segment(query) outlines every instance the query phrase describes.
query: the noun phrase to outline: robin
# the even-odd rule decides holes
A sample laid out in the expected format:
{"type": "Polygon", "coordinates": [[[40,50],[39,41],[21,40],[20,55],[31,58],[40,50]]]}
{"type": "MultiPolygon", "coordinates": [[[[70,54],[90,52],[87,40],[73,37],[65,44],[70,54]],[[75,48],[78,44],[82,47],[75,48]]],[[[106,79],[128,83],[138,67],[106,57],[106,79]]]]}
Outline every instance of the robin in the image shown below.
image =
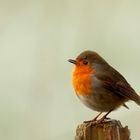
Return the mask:
{"type": "Polygon", "coordinates": [[[135,90],[133,89],[123,76],[105,61],[100,55],[93,51],[84,51],[74,60],[71,59],[67,60],[75,65],[74,69],[72,81],[75,92],[79,99],[88,107],[93,110],[100,112],[92,121],[96,121],[98,117],[103,113],[101,112],[108,112],[97,122],[101,122],[106,118],[109,113],[115,110],[121,106],[128,108],[125,102],[131,100],[140,105],[140,96],[136,94],[135,90]]]}

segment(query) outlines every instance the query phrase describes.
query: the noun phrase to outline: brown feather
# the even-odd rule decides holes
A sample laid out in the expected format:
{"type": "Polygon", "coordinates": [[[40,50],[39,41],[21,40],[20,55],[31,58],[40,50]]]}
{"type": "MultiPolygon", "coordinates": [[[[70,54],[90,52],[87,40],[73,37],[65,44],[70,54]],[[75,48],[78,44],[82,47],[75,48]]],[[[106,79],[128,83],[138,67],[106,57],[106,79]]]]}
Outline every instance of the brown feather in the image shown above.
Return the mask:
{"type": "Polygon", "coordinates": [[[131,100],[135,101],[139,106],[140,104],[140,96],[136,94],[136,92],[134,90],[125,79],[122,75],[113,68],[110,66],[108,70],[105,72],[104,73],[100,72],[96,74],[97,80],[98,78],[104,87],[105,88],[111,91],[115,94],[117,94],[121,96],[126,98],[127,100],[131,100]]]}

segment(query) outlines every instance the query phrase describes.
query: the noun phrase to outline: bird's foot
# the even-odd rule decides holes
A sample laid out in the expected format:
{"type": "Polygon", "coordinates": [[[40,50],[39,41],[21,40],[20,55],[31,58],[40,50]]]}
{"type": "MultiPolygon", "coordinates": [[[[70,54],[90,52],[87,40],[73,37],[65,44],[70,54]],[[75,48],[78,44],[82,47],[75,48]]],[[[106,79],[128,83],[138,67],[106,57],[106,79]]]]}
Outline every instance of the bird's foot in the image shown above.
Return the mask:
{"type": "Polygon", "coordinates": [[[87,126],[91,126],[97,124],[97,120],[91,119],[93,120],[84,121],[85,125],[87,126]]]}
{"type": "Polygon", "coordinates": [[[93,119],[92,120],[84,121],[84,123],[96,123],[97,121],[97,119],[99,115],[97,116],[93,119]]]}
{"type": "Polygon", "coordinates": [[[84,123],[92,123],[90,122],[95,123],[96,122],[98,117],[103,113],[101,112],[93,119],[88,121],[84,121],[84,123]]]}
{"type": "Polygon", "coordinates": [[[113,110],[111,110],[105,114],[101,119],[97,120],[97,119],[102,113],[101,111],[94,119],[87,121],[85,121],[83,122],[88,124],[88,123],[92,124],[90,123],[94,124],[101,123],[106,120],[109,120],[111,118],[107,118],[107,115],[113,110]]]}
{"type": "Polygon", "coordinates": [[[97,123],[101,123],[106,120],[109,120],[111,118],[107,118],[107,115],[113,110],[111,110],[105,114],[102,118],[97,121],[97,123]]]}
{"type": "Polygon", "coordinates": [[[112,118],[106,117],[102,117],[102,118],[98,120],[95,118],[91,120],[85,121],[83,122],[86,123],[101,123],[106,120],[110,120],[112,118]]]}
{"type": "Polygon", "coordinates": [[[111,118],[106,117],[102,117],[102,118],[96,121],[97,124],[105,122],[110,120],[111,118]]]}

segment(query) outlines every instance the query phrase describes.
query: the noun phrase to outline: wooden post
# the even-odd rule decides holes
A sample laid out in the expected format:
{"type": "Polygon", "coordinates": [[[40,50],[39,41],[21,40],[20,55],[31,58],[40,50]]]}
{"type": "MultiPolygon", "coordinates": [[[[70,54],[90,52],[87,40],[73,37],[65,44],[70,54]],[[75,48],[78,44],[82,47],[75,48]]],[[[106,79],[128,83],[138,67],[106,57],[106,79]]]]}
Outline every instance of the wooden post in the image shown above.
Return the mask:
{"type": "Polygon", "coordinates": [[[108,119],[110,120],[105,120],[104,122],[100,123],[95,123],[91,122],[87,123],[84,123],[80,125],[78,125],[76,132],[75,140],[130,140],[130,130],[129,132],[127,125],[126,127],[122,127],[121,123],[119,122],[121,121],[114,120],[108,119]]]}

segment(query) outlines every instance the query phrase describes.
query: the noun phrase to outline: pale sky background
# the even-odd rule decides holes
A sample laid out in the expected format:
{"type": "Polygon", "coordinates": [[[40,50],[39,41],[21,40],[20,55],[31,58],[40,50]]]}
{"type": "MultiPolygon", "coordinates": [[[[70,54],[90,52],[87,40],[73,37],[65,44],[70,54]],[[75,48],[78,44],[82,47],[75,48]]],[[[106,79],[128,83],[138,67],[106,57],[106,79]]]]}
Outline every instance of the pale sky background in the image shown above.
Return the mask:
{"type": "MultiPolygon", "coordinates": [[[[92,119],[97,113],[85,107],[77,98],[72,87],[71,80],[73,65],[67,62],[67,59],[75,57],[84,50],[92,50],[96,51],[101,55],[114,67],[125,76],[128,81],[140,96],[140,0],[116,0],[118,1],[110,0],[25,0],[0,0],[0,140],[70,140],[74,139],[76,126],[86,120],[92,119]]],[[[139,140],[140,133],[140,107],[131,102],[127,104],[131,110],[127,110],[123,107],[112,113],[110,117],[121,121],[123,126],[128,125],[131,132],[131,136],[132,140],[139,140]]]]}

